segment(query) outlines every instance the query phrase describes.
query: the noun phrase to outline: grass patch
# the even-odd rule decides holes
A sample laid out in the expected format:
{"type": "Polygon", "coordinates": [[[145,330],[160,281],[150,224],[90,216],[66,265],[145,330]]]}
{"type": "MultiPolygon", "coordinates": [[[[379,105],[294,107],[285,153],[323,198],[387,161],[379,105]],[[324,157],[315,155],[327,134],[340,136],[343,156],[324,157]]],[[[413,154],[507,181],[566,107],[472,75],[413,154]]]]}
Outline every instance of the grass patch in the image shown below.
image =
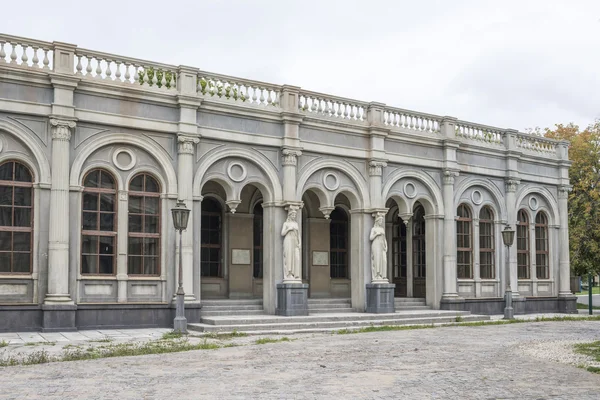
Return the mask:
{"type": "Polygon", "coordinates": [[[436,326],[432,324],[430,325],[387,325],[375,326],[373,325],[356,329],[342,329],[335,332],[338,334],[345,334],[366,333],[370,332],[393,331],[409,330],[420,329],[430,329],[436,327],[436,326]]]}
{"type": "Polygon", "coordinates": [[[267,338],[256,339],[255,344],[259,345],[264,344],[271,343],[284,342],[288,342],[292,340],[287,337],[284,337],[277,339],[267,337],[267,338]]]}
{"type": "Polygon", "coordinates": [[[182,337],[184,335],[180,332],[176,331],[173,331],[165,333],[162,336],[162,340],[167,340],[178,339],[182,337]]]}
{"type": "MultiPolygon", "coordinates": [[[[600,363],[600,341],[594,341],[596,342],[575,344],[574,347],[575,352],[591,357],[596,363],[600,363]]],[[[580,366],[590,372],[600,374],[600,367],[596,366],[580,366]]]]}
{"type": "Polygon", "coordinates": [[[458,323],[463,322],[463,317],[461,316],[456,316],[455,321],[456,322],[458,323]]]}
{"type": "Polygon", "coordinates": [[[214,339],[219,339],[224,340],[231,339],[237,337],[244,337],[248,336],[248,334],[244,332],[240,332],[236,330],[232,331],[234,332],[227,333],[223,333],[215,332],[206,333],[203,337],[214,339]]]}
{"type": "Polygon", "coordinates": [[[55,342],[27,342],[23,345],[28,346],[45,346],[43,345],[53,346],[57,343],[55,342]]]}
{"type": "MultiPolygon", "coordinates": [[[[593,287],[592,288],[592,294],[600,294],[600,286],[595,286],[593,287]]],[[[589,291],[587,290],[583,290],[583,291],[575,293],[577,295],[589,295],[589,291]]]]}
{"type": "MultiPolygon", "coordinates": [[[[577,303],[577,309],[583,309],[588,310],[589,308],[589,306],[585,304],[577,303]]],[[[592,306],[592,309],[600,309],[600,307],[596,306],[592,306]]]]}
{"type": "Polygon", "coordinates": [[[1,340],[3,341],[0,341],[0,348],[6,347],[10,344],[5,340],[1,340]]]}

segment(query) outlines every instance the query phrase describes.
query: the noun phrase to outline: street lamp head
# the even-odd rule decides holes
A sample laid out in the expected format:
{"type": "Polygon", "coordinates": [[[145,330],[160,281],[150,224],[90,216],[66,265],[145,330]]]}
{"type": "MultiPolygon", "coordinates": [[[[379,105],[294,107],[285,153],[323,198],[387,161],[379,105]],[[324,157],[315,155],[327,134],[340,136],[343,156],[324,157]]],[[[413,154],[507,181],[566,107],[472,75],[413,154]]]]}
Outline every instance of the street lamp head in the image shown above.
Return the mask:
{"type": "Polygon", "coordinates": [[[176,230],[181,231],[185,230],[187,228],[189,215],[190,214],[190,210],[186,208],[186,206],[182,199],[177,201],[176,207],[171,210],[172,212],[174,226],[176,230]]]}
{"type": "Polygon", "coordinates": [[[505,246],[512,246],[514,240],[515,232],[513,229],[511,229],[510,225],[507,224],[502,232],[502,236],[503,240],[505,246]]]}

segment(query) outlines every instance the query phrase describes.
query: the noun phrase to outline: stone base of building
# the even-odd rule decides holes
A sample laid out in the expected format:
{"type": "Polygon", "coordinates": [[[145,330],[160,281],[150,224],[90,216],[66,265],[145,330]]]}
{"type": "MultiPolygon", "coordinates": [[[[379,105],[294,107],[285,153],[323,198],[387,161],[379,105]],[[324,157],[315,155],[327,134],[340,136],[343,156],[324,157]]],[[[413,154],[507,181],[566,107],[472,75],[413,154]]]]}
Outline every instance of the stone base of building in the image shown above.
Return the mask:
{"type": "Polygon", "coordinates": [[[277,284],[277,302],[276,315],[287,316],[304,316],[308,315],[308,290],[309,286],[308,284],[294,283],[283,283],[281,284],[277,284]]]}
{"type": "MultiPolygon", "coordinates": [[[[34,305],[24,306],[0,306],[0,332],[19,331],[42,331],[46,332],[91,329],[152,328],[162,327],[167,328],[172,327],[175,314],[175,304],[80,304],[79,305],[63,306],[34,305]]],[[[185,313],[188,323],[195,323],[200,322],[201,304],[185,304],[185,313]]]]}
{"type": "MultiPolygon", "coordinates": [[[[577,313],[576,302],[576,296],[570,297],[519,297],[513,298],[514,315],[518,315],[538,313],[577,313]]],[[[456,299],[442,299],[440,303],[440,308],[444,310],[464,311],[468,311],[474,314],[491,315],[504,313],[505,303],[504,298],[478,298],[472,299],[466,298],[458,298],[456,299]]]]}
{"type": "Polygon", "coordinates": [[[394,294],[395,284],[383,283],[385,284],[372,283],[366,285],[367,304],[366,311],[368,313],[395,313],[395,305],[394,294]]]}

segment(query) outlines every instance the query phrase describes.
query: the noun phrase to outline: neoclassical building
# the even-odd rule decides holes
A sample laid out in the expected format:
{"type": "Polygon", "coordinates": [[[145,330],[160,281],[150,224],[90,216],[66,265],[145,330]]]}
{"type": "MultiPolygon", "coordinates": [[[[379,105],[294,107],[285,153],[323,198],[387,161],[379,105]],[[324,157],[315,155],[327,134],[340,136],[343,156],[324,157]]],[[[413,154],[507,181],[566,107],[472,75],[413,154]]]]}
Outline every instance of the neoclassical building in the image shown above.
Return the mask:
{"type": "Polygon", "coordinates": [[[278,306],[277,286],[284,281],[284,239],[282,228],[291,210],[295,211],[299,245],[297,283],[308,285],[308,298],[349,298],[355,311],[364,312],[367,306],[367,287],[372,281],[370,234],[377,216],[382,216],[387,250],[383,281],[395,284],[394,296],[422,298],[434,309],[470,310],[475,313],[502,313],[506,281],[509,275],[517,312],[573,311],[576,303],[569,289],[569,247],[567,218],[568,144],[525,133],[316,92],[205,72],[196,68],[163,64],[84,49],[71,44],[0,35],[0,331],[31,329],[53,330],[105,326],[169,326],[173,319],[178,256],[181,251],[188,321],[198,321],[203,300],[261,298],[266,314],[274,314],[278,306]],[[180,198],[192,212],[180,248],[170,211],[180,198]],[[507,263],[501,232],[506,224],[518,232],[507,263]]]}

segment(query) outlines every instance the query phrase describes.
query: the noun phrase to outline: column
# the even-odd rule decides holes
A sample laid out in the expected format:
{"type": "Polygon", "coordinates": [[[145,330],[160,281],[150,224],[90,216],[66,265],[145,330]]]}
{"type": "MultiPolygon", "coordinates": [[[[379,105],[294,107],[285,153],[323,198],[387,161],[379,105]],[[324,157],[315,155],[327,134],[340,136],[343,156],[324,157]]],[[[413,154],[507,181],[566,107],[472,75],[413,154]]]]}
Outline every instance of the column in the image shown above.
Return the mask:
{"type": "Polygon", "coordinates": [[[480,248],[479,237],[480,233],[479,220],[478,216],[474,215],[472,220],[473,226],[473,236],[472,240],[473,246],[473,264],[474,294],[475,297],[481,297],[481,286],[480,263],[480,248]]]}
{"type": "Polygon", "coordinates": [[[297,172],[297,159],[302,153],[299,149],[285,148],[282,151],[283,180],[283,191],[284,201],[289,202],[295,202],[296,198],[296,190],[297,182],[296,184],[297,172]]]}
{"type": "MultiPolygon", "coordinates": [[[[117,293],[118,302],[121,303],[127,302],[127,295],[128,273],[127,269],[128,235],[126,234],[119,234],[117,240],[117,265],[116,276],[118,284],[117,293]]],[[[128,191],[120,190],[118,193],[118,199],[117,232],[128,232],[128,191]]]]}
{"type": "Polygon", "coordinates": [[[568,195],[571,188],[569,185],[563,185],[559,187],[558,194],[558,202],[560,223],[559,232],[559,255],[559,296],[564,297],[568,297],[572,296],[570,289],[570,269],[569,246],[568,219],[568,195]]]}
{"type": "Polygon", "coordinates": [[[454,197],[454,182],[456,175],[457,177],[459,172],[447,169],[443,171],[443,190],[444,212],[444,252],[443,258],[444,280],[443,299],[458,299],[457,288],[456,255],[456,233],[455,220],[454,197]]]}
{"type": "Polygon", "coordinates": [[[71,132],[76,126],[74,120],[50,119],[52,130],[52,148],[51,152],[52,162],[51,166],[52,170],[49,218],[48,280],[48,290],[44,303],[49,305],[74,304],[69,291],[69,224],[65,223],[70,220],[69,209],[69,156],[71,132]]]}
{"type": "MultiPolygon", "coordinates": [[[[183,200],[189,209],[193,210],[193,195],[192,191],[193,183],[193,175],[195,145],[200,142],[198,138],[180,134],[178,137],[178,161],[177,165],[178,183],[178,199],[183,200]]],[[[184,289],[186,302],[196,302],[198,300],[194,293],[193,276],[193,231],[194,217],[192,210],[189,216],[187,229],[183,232],[182,241],[182,248],[177,250],[182,252],[183,285],[184,289]]],[[[176,278],[173,283],[177,285],[176,278]]],[[[198,299],[199,297],[199,287],[198,290],[198,299]]]]}
{"type": "MultiPolygon", "coordinates": [[[[509,257],[509,265],[511,289],[513,298],[519,296],[518,289],[517,257],[516,234],[517,209],[516,198],[516,191],[520,181],[514,178],[509,178],[505,180],[506,192],[505,201],[506,199],[507,217],[507,224],[510,225],[511,229],[515,230],[515,238],[512,246],[510,246],[509,257]]],[[[503,286],[501,287],[506,288],[506,272],[504,272],[505,277],[503,286]]],[[[535,257],[531,262],[535,262],[535,257]]]]}

